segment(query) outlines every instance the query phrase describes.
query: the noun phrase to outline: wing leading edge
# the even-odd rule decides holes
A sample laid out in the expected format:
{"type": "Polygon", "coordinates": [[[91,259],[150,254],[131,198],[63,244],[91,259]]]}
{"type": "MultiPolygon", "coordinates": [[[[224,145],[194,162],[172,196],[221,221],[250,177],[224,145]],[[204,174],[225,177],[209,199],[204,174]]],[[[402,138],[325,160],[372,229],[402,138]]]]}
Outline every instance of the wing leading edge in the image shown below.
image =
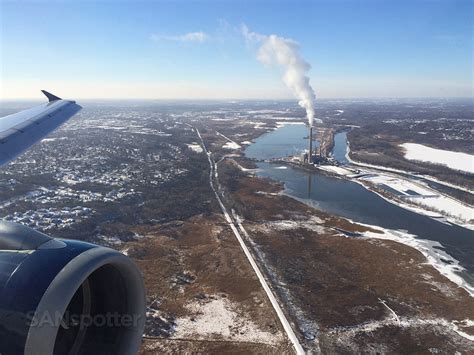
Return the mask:
{"type": "Polygon", "coordinates": [[[42,90],[49,101],[48,103],[20,112],[0,118],[0,165],[5,164],[15,158],[27,149],[53,131],[79,111],[82,107],[74,101],[64,100],[46,91],[42,90]]]}

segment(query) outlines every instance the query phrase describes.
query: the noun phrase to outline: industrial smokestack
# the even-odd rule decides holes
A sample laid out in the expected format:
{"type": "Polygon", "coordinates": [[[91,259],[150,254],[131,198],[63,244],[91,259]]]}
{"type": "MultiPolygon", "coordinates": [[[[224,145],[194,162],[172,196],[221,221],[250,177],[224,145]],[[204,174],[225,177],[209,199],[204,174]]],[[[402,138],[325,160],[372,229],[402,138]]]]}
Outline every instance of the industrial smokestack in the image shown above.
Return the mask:
{"type": "Polygon", "coordinates": [[[313,128],[314,127],[310,126],[309,141],[309,148],[308,159],[308,163],[312,164],[312,152],[313,152],[312,148],[313,136],[313,128]]]}

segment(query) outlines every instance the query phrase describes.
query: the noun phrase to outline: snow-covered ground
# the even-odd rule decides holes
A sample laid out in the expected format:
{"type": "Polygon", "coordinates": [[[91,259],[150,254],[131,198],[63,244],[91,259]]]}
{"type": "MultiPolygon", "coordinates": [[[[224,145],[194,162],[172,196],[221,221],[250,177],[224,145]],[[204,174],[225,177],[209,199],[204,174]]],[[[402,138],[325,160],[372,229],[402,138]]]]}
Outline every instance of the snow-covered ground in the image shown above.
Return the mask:
{"type": "Polygon", "coordinates": [[[300,228],[316,232],[322,233],[325,231],[325,227],[321,225],[325,222],[324,221],[315,216],[314,216],[307,220],[285,220],[269,221],[261,224],[259,227],[260,230],[265,232],[270,233],[274,230],[278,230],[283,231],[299,229],[300,228]]]}
{"type": "Polygon", "coordinates": [[[66,137],[56,137],[52,138],[44,138],[41,142],[45,143],[49,142],[53,142],[59,140],[65,140],[68,138],[66,137]]]}
{"type": "Polygon", "coordinates": [[[236,161],[234,160],[232,160],[232,163],[236,165],[241,171],[248,172],[254,172],[258,169],[253,169],[245,168],[236,161]]]}
{"type": "Polygon", "coordinates": [[[209,339],[216,338],[237,341],[254,342],[272,344],[281,341],[281,333],[274,334],[261,330],[253,321],[241,314],[228,299],[215,296],[213,299],[202,302],[192,302],[186,306],[192,315],[176,319],[176,331],[171,338],[188,338],[191,336],[200,339],[209,339]]]}
{"type": "Polygon", "coordinates": [[[336,166],[326,165],[321,165],[317,167],[321,170],[322,170],[339,175],[347,176],[355,174],[354,173],[354,172],[345,168],[336,166]]]}
{"type": "Polygon", "coordinates": [[[187,144],[188,148],[198,153],[202,153],[203,151],[202,147],[198,144],[197,143],[193,144],[187,144]]]}
{"type": "Polygon", "coordinates": [[[383,198],[402,207],[418,213],[426,215],[433,218],[445,219],[451,222],[474,230],[474,208],[451,197],[437,191],[420,182],[407,179],[397,175],[389,173],[383,174],[368,169],[361,172],[366,174],[357,178],[356,174],[352,170],[342,167],[322,165],[318,169],[342,176],[350,178],[368,188],[375,184],[379,188],[395,194],[402,202],[389,199],[384,195],[383,198]]]}
{"type": "MultiPolygon", "coordinates": [[[[398,173],[406,174],[407,172],[396,169],[353,161],[349,156],[350,148],[348,143],[346,157],[350,163],[356,165],[368,168],[366,172],[383,177],[390,180],[393,176],[397,176],[402,181],[402,185],[413,184],[418,187],[423,186],[422,189],[425,190],[421,197],[408,197],[406,192],[408,189],[402,189],[401,191],[406,198],[407,204],[398,203],[391,199],[381,196],[388,201],[395,204],[418,213],[437,218],[442,214],[455,217],[455,219],[448,217],[448,221],[470,229],[474,229],[474,209],[470,206],[430,188],[426,184],[421,182],[415,182],[407,178],[402,178],[398,173]],[[382,173],[376,170],[382,170],[387,173],[382,173]],[[431,194],[431,197],[425,196],[431,194]],[[417,205],[421,207],[415,207],[417,205]]],[[[451,184],[434,178],[430,176],[422,176],[422,179],[435,182],[471,193],[469,189],[451,184]]],[[[392,182],[392,186],[385,184],[395,189],[400,188],[399,183],[392,182]]],[[[354,179],[353,181],[357,182],[367,187],[363,179],[354,179]]],[[[413,174],[414,178],[420,176],[413,174]]]]}
{"type": "MultiPolygon", "coordinates": [[[[443,216],[452,217],[459,221],[452,221],[457,222],[462,221],[464,226],[469,227],[469,222],[474,220],[474,208],[448,196],[442,194],[421,183],[402,178],[397,176],[386,174],[371,174],[360,178],[358,180],[369,182],[376,185],[382,189],[387,188],[394,190],[392,193],[398,193],[398,197],[409,204],[418,206],[422,208],[429,209],[423,214],[427,214],[434,218],[443,216]],[[438,212],[438,215],[431,212],[438,212]]],[[[473,230],[474,228],[473,223],[470,223],[473,230]]],[[[424,211],[415,211],[419,213],[424,211]]]]}
{"type": "Polygon", "coordinates": [[[462,186],[457,185],[444,181],[438,179],[434,177],[427,175],[423,175],[412,172],[405,171],[388,167],[377,165],[365,163],[358,161],[353,160],[350,156],[350,144],[348,141],[346,154],[345,156],[348,161],[353,165],[364,167],[371,168],[384,171],[406,174],[410,174],[414,176],[423,178],[423,179],[441,184],[450,187],[467,192],[472,193],[472,191],[462,186]]]}
{"type": "Polygon", "coordinates": [[[242,147],[238,144],[234,142],[228,142],[226,143],[221,147],[225,149],[229,149],[233,150],[241,148],[242,147]]]}
{"type": "Polygon", "coordinates": [[[431,163],[434,164],[444,165],[452,169],[466,172],[474,174],[474,155],[465,153],[442,150],[415,143],[404,143],[399,145],[405,150],[405,158],[409,160],[413,160],[431,163]]]}
{"type": "Polygon", "coordinates": [[[283,121],[279,122],[276,122],[276,128],[280,128],[286,125],[305,125],[305,122],[297,121],[296,122],[290,121],[283,121]]]}

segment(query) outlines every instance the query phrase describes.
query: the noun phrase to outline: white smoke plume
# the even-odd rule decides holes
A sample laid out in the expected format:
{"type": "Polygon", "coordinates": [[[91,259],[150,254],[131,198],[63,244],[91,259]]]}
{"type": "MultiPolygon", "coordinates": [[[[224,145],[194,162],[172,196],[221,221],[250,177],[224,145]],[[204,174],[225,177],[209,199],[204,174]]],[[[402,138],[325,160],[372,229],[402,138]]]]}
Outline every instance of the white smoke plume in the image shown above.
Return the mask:
{"type": "Polygon", "coordinates": [[[261,45],[258,51],[257,59],[264,64],[268,65],[275,64],[282,66],[284,69],[283,81],[293,92],[299,101],[298,104],[306,110],[309,125],[313,127],[315,110],[314,111],[315,97],[315,93],[309,82],[309,78],[307,74],[311,67],[302,57],[299,52],[299,46],[294,40],[278,36],[273,34],[268,36],[249,31],[248,27],[242,24],[242,33],[248,41],[260,43],[261,45]]]}

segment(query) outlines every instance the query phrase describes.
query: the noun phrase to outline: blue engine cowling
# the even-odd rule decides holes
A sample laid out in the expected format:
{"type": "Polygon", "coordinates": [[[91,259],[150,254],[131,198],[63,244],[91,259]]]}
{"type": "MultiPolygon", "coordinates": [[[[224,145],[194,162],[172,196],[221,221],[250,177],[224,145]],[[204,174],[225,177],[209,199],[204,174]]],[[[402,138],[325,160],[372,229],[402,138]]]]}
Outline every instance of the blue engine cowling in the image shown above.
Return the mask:
{"type": "Polygon", "coordinates": [[[138,353],[145,322],[145,292],[142,277],[138,269],[131,259],[121,253],[111,249],[79,241],[54,239],[27,227],[6,221],[0,221],[0,355],[31,354],[134,354],[138,353]]]}

